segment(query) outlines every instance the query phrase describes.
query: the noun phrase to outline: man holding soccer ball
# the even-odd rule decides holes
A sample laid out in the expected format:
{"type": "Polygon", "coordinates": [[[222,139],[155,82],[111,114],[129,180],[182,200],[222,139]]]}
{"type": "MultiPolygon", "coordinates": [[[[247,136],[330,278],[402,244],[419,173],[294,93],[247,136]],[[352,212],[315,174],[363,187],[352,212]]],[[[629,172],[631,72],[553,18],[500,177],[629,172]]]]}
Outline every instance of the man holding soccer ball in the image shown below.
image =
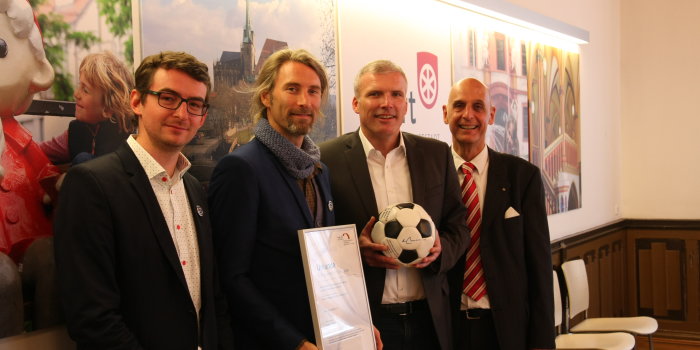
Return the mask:
{"type": "Polygon", "coordinates": [[[361,233],[360,239],[367,290],[374,324],[379,330],[387,349],[452,349],[451,324],[446,273],[464,252],[468,243],[468,236],[464,220],[465,210],[459,199],[459,186],[448,144],[399,131],[407,111],[407,79],[402,69],[390,61],[378,60],[364,66],[355,79],[353,109],[360,117],[360,129],[337,138],[321,145],[321,160],[331,169],[331,188],[335,199],[336,224],[355,224],[361,233]],[[429,255],[412,266],[406,267],[398,263],[397,259],[384,256],[387,246],[371,242],[370,233],[379,211],[392,204],[413,202],[422,206],[431,217],[439,234],[429,255]]]}

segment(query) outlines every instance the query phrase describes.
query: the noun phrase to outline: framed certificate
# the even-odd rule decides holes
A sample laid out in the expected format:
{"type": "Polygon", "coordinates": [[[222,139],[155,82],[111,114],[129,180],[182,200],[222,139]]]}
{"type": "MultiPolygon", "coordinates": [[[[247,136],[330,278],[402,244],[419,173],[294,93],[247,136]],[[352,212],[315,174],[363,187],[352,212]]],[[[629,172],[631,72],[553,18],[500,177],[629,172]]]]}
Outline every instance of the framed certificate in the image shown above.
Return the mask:
{"type": "Polygon", "coordinates": [[[369,304],[362,267],[361,258],[355,224],[302,230],[298,231],[316,339],[316,344],[321,350],[362,349],[376,349],[369,304]]]}

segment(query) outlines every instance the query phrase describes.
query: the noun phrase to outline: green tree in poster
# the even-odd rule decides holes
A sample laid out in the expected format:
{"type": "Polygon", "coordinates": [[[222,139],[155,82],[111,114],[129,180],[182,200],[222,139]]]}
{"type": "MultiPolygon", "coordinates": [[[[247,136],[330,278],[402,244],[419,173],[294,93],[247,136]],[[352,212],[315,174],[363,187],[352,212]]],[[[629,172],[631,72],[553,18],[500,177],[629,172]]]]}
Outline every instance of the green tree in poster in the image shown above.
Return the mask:
{"type": "Polygon", "coordinates": [[[131,0],[97,0],[99,7],[99,11],[100,15],[104,16],[105,20],[109,27],[110,32],[115,36],[119,38],[123,37],[128,34],[128,37],[124,44],[124,53],[126,61],[130,64],[133,64],[133,36],[131,35],[132,23],[132,13],[131,0]]]}
{"type": "MultiPolygon", "coordinates": [[[[51,63],[55,71],[55,79],[52,88],[53,95],[56,100],[72,101],[74,89],[71,82],[73,77],[64,69],[65,57],[66,53],[64,48],[69,44],[87,50],[94,44],[99,42],[99,38],[92,33],[71,30],[70,25],[64,21],[63,17],[55,13],[47,13],[38,15],[37,19],[42,30],[42,34],[45,42],[45,50],[48,61],[51,63]]],[[[31,4],[34,9],[44,3],[46,0],[34,0],[31,4]]]]}

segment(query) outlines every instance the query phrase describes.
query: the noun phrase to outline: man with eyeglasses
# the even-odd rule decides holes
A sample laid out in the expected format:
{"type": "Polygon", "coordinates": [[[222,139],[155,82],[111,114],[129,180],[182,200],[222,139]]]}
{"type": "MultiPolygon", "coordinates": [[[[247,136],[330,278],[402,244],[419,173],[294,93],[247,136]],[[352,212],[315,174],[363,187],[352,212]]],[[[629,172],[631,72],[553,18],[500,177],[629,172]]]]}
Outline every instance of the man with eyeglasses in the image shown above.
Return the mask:
{"type": "Polygon", "coordinates": [[[189,54],[178,52],[163,52],[145,58],[136,72],[136,87],[131,94],[131,106],[137,118],[138,134],[130,136],[115,152],[71,168],[66,177],[61,190],[55,224],[55,246],[58,281],[69,333],[81,349],[232,349],[232,339],[225,299],[220,291],[215,267],[206,196],[199,182],[187,172],[191,164],[181,153],[182,148],[192,139],[206,119],[210,82],[207,66],[189,54]]]}

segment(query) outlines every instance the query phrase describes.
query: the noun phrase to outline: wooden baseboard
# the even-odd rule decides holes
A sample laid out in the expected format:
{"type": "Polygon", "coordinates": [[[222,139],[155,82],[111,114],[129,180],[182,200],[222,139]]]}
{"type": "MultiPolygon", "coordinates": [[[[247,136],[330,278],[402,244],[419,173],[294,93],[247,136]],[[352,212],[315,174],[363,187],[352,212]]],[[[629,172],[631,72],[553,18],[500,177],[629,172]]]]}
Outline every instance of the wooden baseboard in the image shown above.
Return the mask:
{"type": "Polygon", "coordinates": [[[654,335],[655,339],[657,337],[664,340],[664,341],[676,344],[689,344],[696,345],[700,346],[700,333],[696,332],[663,329],[659,329],[654,335]]]}

